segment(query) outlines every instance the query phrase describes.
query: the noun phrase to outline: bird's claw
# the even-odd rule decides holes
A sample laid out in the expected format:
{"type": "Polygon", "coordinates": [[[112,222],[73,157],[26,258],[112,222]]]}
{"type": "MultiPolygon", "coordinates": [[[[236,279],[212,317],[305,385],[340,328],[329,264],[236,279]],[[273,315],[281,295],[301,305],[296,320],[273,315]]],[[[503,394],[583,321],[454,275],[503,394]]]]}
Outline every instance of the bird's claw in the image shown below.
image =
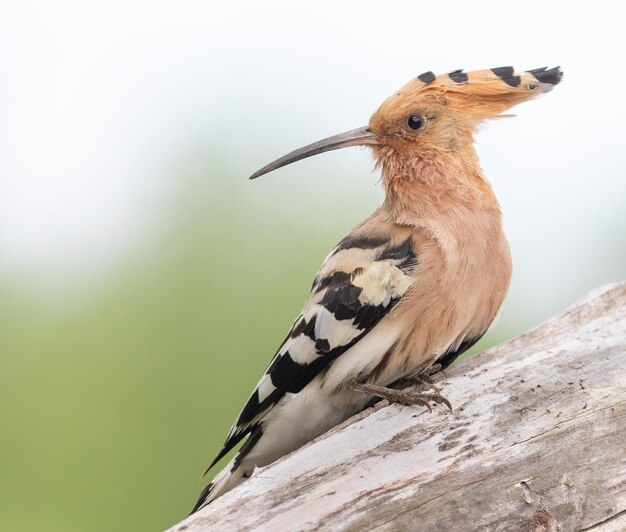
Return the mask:
{"type": "Polygon", "coordinates": [[[350,384],[353,390],[385,399],[391,404],[396,403],[407,405],[416,405],[425,406],[432,413],[431,401],[437,404],[444,404],[452,412],[452,406],[448,399],[441,395],[439,390],[431,383],[426,382],[434,391],[430,392],[415,390],[401,390],[365,383],[354,382],[350,384]]]}

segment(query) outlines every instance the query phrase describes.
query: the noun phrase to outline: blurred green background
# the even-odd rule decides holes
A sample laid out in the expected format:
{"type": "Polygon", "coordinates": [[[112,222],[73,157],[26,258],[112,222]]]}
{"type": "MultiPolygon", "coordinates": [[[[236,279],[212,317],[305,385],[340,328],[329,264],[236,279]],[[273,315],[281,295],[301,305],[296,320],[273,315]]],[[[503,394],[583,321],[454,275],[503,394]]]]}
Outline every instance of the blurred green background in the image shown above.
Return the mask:
{"type": "Polygon", "coordinates": [[[300,145],[365,124],[371,112],[390,93],[419,72],[493,67],[512,63],[524,69],[561,63],[566,79],[552,94],[519,108],[515,119],[496,121],[479,134],[477,146],[484,169],[501,201],[514,259],[513,285],[498,322],[473,352],[516,335],[556,313],[598,285],[626,278],[626,164],[621,153],[626,109],[623,102],[589,97],[591,74],[610,71],[610,83],[621,87],[626,71],[615,68],[615,50],[622,49],[620,19],[599,3],[590,11],[567,4],[568,21],[562,19],[564,5],[532,2],[504,25],[499,2],[418,5],[414,2],[391,3],[384,11],[377,2],[295,4],[281,1],[220,3],[114,2],[101,5],[65,1],[0,4],[0,391],[0,531],[161,530],[184,518],[207,480],[199,476],[221,446],[226,433],[301,306],[317,268],[334,244],[383,199],[367,150],[343,150],[303,162],[249,183],[245,177],[265,163],[300,145]],[[581,25],[594,34],[581,40],[581,25]],[[469,20],[477,29],[466,39],[469,20]]]}

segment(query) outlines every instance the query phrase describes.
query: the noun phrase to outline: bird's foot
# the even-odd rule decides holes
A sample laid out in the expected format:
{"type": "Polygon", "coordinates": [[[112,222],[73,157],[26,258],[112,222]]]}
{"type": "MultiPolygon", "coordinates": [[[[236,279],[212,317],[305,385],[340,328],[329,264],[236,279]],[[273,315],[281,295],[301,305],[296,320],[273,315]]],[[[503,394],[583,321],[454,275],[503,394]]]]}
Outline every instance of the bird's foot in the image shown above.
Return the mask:
{"type": "Polygon", "coordinates": [[[388,400],[390,404],[397,403],[408,405],[418,405],[425,406],[432,413],[431,401],[437,404],[444,404],[452,411],[451,403],[444,397],[440,393],[438,389],[431,383],[422,378],[419,382],[423,385],[424,382],[431,387],[432,391],[399,389],[389,388],[372,384],[356,382],[351,382],[351,388],[356,391],[384,399],[388,400]]]}

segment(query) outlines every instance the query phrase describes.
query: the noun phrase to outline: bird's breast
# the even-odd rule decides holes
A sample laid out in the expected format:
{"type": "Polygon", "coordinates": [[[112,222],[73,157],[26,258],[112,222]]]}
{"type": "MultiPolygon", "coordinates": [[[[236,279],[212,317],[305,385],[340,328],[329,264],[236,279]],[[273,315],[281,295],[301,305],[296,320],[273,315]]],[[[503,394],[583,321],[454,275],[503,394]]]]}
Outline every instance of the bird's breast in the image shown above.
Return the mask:
{"type": "Polygon", "coordinates": [[[389,372],[409,374],[425,369],[445,353],[463,343],[482,336],[494,319],[503,301],[509,286],[511,274],[511,263],[509,247],[499,223],[484,228],[467,226],[466,231],[447,235],[444,243],[435,238],[423,247],[414,285],[403,306],[396,310],[402,313],[408,333],[403,341],[398,344],[394,359],[397,367],[389,372]]]}
{"type": "Polygon", "coordinates": [[[416,241],[421,242],[417,251],[418,264],[413,273],[413,283],[407,294],[390,315],[379,326],[395,331],[386,340],[387,350],[378,354],[378,364],[363,368],[371,372],[360,376],[371,382],[387,385],[401,378],[423,371],[444,354],[464,343],[470,343],[484,334],[496,315],[508,289],[511,273],[511,264],[509,248],[498,217],[486,220],[482,215],[473,219],[465,218],[463,224],[447,224],[440,218],[433,224],[416,230],[416,241]]]}

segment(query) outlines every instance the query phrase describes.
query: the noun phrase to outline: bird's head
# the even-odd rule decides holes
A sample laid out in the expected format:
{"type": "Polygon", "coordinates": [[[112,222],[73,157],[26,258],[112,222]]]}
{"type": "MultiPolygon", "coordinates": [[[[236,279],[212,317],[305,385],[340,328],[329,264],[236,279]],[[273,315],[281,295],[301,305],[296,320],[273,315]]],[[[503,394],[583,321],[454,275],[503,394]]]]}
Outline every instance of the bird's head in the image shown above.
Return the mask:
{"type": "Polygon", "coordinates": [[[562,79],[562,73],[559,67],[549,69],[543,68],[517,73],[512,67],[501,67],[488,70],[475,71],[466,73],[460,70],[437,76],[430,72],[423,73],[409,82],[383,103],[370,119],[369,125],[324,139],[289,153],[264,167],[251,176],[252,179],[293,162],[324,152],[350,146],[371,146],[378,160],[383,162],[409,156],[428,154],[454,153],[471,145],[473,132],[481,121],[499,116],[513,106],[550,90],[562,79]]]}

